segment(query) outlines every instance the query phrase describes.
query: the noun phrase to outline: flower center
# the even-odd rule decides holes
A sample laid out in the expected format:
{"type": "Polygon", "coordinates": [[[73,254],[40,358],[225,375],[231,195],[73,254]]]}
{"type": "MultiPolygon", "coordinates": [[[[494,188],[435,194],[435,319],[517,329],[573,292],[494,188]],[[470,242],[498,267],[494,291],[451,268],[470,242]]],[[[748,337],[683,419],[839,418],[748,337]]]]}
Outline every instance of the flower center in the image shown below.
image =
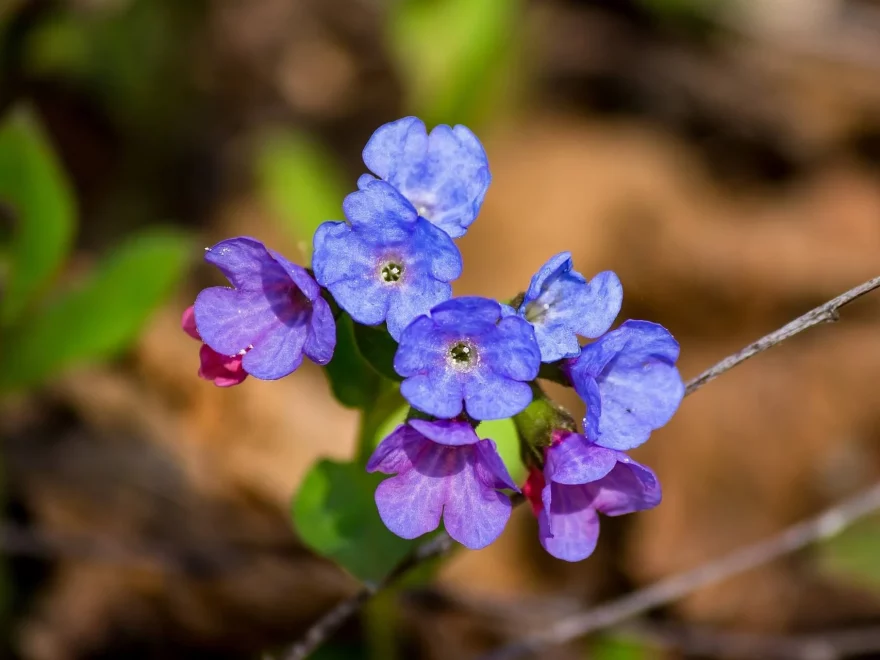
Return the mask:
{"type": "Polygon", "coordinates": [[[542,320],[549,310],[551,305],[538,299],[526,305],[525,312],[525,319],[531,323],[534,323],[542,320]]]}
{"type": "Polygon", "coordinates": [[[389,283],[396,283],[401,279],[404,269],[402,265],[394,262],[389,262],[384,265],[381,270],[381,276],[384,282],[389,283]]]}
{"type": "Polygon", "coordinates": [[[474,346],[466,341],[459,341],[450,347],[448,353],[448,359],[453,366],[460,369],[472,367],[477,359],[477,354],[474,346]]]}

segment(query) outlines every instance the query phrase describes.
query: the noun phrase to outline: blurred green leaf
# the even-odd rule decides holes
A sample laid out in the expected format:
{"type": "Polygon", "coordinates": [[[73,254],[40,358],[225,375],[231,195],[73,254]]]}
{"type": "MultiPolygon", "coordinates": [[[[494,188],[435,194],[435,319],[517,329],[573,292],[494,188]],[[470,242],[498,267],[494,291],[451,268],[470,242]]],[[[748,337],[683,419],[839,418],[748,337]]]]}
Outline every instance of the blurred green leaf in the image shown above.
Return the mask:
{"type": "Polygon", "coordinates": [[[301,484],[292,509],[294,524],[304,543],[319,554],[334,560],[356,577],[364,581],[380,581],[415,543],[397,537],[387,529],[380,519],[374,500],[374,490],[387,475],[367,473],[359,462],[343,463],[323,459],[313,466],[301,484]]]}
{"type": "Polygon", "coordinates": [[[42,290],[57,271],[69,251],[75,227],[75,206],[72,191],[51,148],[35,118],[27,110],[16,110],[0,128],[0,203],[9,206],[13,215],[14,230],[7,256],[9,262],[7,280],[0,304],[0,323],[7,325],[17,319],[36,295],[42,290]]]}
{"type": "Polygon", "coordinates": [[[489,438],[495,441],[499,453],[513,480],[518,483],[525,479],[525,469],[521,460],[518,434],[512,418],[481,422],[477,429],[478,435],[482,438],[489,438]]]}
{"type": "Polygon", "coordinates": [[[393,381],[399,381],[403,380],[394,369],[393,363],[398,344],[388,333],[384,327],[377,327],[355,324],[354,329],[355,337],[359,351],[366,361],[381,375],[393,381]]]}
{"type": "Polygon", "coordinates": [[[589,650],[587,656],[591,660],[643,660],[648,657],[644,645],[632,640],[608,636],[601,636],[590,644],[589,650]]]}
{"type": "Polygon", "coordinates": [[[319,225],[326,220],[342,220],[342,201],[349,189],[345,184],[345,178],[329,153],[317,143],[297,133],[276,131],[270,134],[263,140],[257,159],[257,175],[261,194],[295,240],[302,242],[305,254],[310,256],[312,248],[312,236],[319,225]]]}
{"type": "Polygon", "coordinates": [[[522,10],[522,0],[402,0],[392,3],[389,18],[391,43],[411,96],[410,107],[429,124],[444,123],[475,123],[485,105],[490,105],[513,67],[517,20],[522,10]]]}
{"type": "Polygon", "coordinates": [[[820,565],[823,570],[841,579],[860,585],[880,588],[880,535],[880,517],[873,517],[856,524],[836,536],[821,544],[817,548],[820,565]]]}
{"type": "Polygon", "coordinates": [[[158,305],[166,299],[181,278],[190,253],[190,242],[178,233],[154,231],[133,236],[101,262],[81,286],[58,297],[38,313],[13,327],[3,339],[3,367],[0,371],[0,389],[13,389],[35,384],[73,365],[106,359],[120,353],[134,341],[145,322],[158,305]]]}
{"type": "Polygon", "coordinates": [[[367,362],[358,350],[354,332],[354,324],[349,315],[342,312],[337,320],[337,342],[332,361],[323,369],[328,380],[335,398],[346,407],[355,408],[366,408],[378,395],[382,378],[367,362]]]}

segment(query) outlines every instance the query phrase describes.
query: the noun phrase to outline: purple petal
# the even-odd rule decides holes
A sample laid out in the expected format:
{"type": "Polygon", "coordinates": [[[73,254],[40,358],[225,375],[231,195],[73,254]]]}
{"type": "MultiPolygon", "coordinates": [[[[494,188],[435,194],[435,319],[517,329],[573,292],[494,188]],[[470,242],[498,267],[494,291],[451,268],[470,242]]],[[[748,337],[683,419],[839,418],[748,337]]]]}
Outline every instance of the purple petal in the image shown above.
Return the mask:
{"type": "Polygon", "coordinates": [[[265,333],[278,322],[269,302],[262,291],[239,291],[224,287],[212,287],[199,292],[194,305],[194,311],[198,329],[203,341],[220,354],[234,356],[250,347],[255,338],[265,333]]]}
{"type": "Polygon", "coordinates": [[[336,343],[336,326],[332,311],[328,303],[318,296],[313,302],[312,314],[309,324],[309,332],[303,348],[305,355],[318,365],[326,365],[332,358],[336,343]]]}
{"type": "Polygon", "coordinates": [[[390,435],[383,439],[374,451],[366,466],[367,472],[381,472],[387,474],[395,474],[410,469],[413,465],[409,450],[417,450],[425,440],[419,432],[407,425],[403,424],[398,426],[390,435]]]}
{"type": "Polygon", "coordinates": [[[561,442],[550,447],[546,453],[545,473],[546,479],[560,484],[573,485],[583,484],[600,479],[609,473],[617,465],[618,457],[618,452],[598,446],[589,442],[584,436],[574,433],[569,433],[562,438],[561,442]]]}
{"type": "Polygon", "coordinates": [[[593,500],[592,507],[609,516],[617,516],[653,508],[660,503],[662,495],[660,484],[654,473],[648,468],[634,461],[621,452],[616,452],[618,456],[618,463],[610,473],[601,479],[585,486],[593,500]]]}
{"type": "Polygon", "coordinates": [[[439,444],[450,446],[458,446],[471,445],[481,442],[470,423],[453,420],[442,420],[432,421],[413,419],[407,423],[423,436],[439,444]]]}
{"type": "Polygon", "coordinates": [[[485,486],[497,489],[510,489],[519,493],[520,490],[511,477],[503,461],[498,453],[496,445],[492,439],[486,439],[479,442],[476,446],[476,464],[477,476],[485,486]]]}
{"type": "Polygon", "coordinates": [[[239,237],[221,241],[206,251],[205,260],[219,268],[237,290],[262,290],[265,280],[269,283],[288,280],[282,267],[278,265],[261,242],[249,237],[239,237]]]}
{"type": "Polygon", "coordinates": [[[511,504],[507,496],[488,486],[479,478],[476,454],[471,448],[451,450],[459,454],[467,453],[468,463],[465,468],[448,479],[447,497],[443,518],[446,530],[452,538],[470,549],[480,549],[492,543],[502,532],[510,516],[511,504]]]}
{"type": "Polygon", "coordinates": [[[258,335],[253,344],[253,348],[242,357],[242,366],[249,374],[264,380],[273,380],[281,378],[289,374],[299,367],[303,358],[303,349],[309,330],[305,323],[286,324],[278,320],[258,335]]]}
{"type": "Polygon", "coordinates": [[[596,511],[592,508],[590,493],[586,492],[585,486],[571,486],[549,483],[544,490],[544,507],[539,516],[539,536],[542,544],[549,554],[563,560],[573,562],[580,561],[590,556],[595,549],[599,534],[599,520],[596,511]]]}

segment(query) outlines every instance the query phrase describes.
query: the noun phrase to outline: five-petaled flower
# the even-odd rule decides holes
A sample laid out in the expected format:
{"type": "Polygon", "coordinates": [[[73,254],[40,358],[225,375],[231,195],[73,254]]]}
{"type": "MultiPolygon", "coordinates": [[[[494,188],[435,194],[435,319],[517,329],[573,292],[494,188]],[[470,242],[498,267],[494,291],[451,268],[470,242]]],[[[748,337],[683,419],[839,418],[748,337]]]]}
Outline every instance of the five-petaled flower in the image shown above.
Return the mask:
{"type": "Polygon", "coordinates": [[[211,381],[218,387],[230,387],[241,383],[248,375],[242,366],[242,355],[226,356],[219,353],[203,342],[197,328],[192,305],[184,311],[181,321],[181,328],[191,337],[202,342],[199,354],[200,360],[200,366],[198,372],[199,377],[211,381]]]}
{"type": "Polygon", "coordinates": [[[607,332],[620,310],[623,296],[621,283],[615,273],[607,271],[598,274],[589,282],[578,272],[574,271],[570,252],[562,252],[549,259],[533,277],[518,312],[534,326],[543,363],[578,356],[580,349],[577,336],[595,338],[607,332]]]}
{"type": "Polygon", "coordinates": [[[516,315],[502,316],[502,306],[493,300],[477,297],[463,297],[449,300],[433,308],[428,315],[418,317],[401,333],[399,346],[394,359],[394,369],[405,379],[401,385],[401,393],[413,407],[436,417],[451,418],[459,415],[464,407],[472,418],[480,420],[503,419],[521,412],[532,401],[532,392],[529,382],[536,379],[540,365],[540,354],[531,324],[516,315]]]}
{"type": "MultiPolygon", "coordinates": [[[[415,117],[406,117],[382,126],[372,135],[363,152],[363,161],[373,173],[396,188],[409,202],[420,216],[425,218],[454,238],[463,236],[469,226],[476,218],[491,180],[486,153],[476,136],[464,126],[437,125],[428,135],[424,122],[415,117]]],[[[362,175],[357,184],[362,188],[375,178],[370,175],[362,175]]]]}
{"type": "Polygon", "coordinates": [[[684,395],[684,385],[675,364],[679,355],[679,344],[666,329],[656,323],[630,320],[583,348],[579,356],[564,365],[576,391],[587,404],[584,426],[587,436],[601,446],[619,450],[632,449],[646,442],[652,431],[666,424],[678,408],[684,395]]]}
{"type": "Polygon", "coordinates": [[[626,454],[594,444],[582,435],[566,431],[558,431],[552,445],[546,449],[544,470],[533,467],[523,490],[538,517],[540,542],[552,556],[568,561],[580,561],[590,556],[595,549],[599,533],[599,512],[612,517],[656,507],[661,499],[661,489],[655,474],[651,470],[629,458],[626,454]]]}
{"type": "Polygon", "coordinates": [[[343,209],[348,222],[325,222],[315,233],[313,264],[317,281],[329,290],[338,304],[357,322],[367,325],[376,325],[385,321],[392,337],[398,339],[403,329],[415,318],[451,296],[451,282],[460,275],[462,267],[460,252],[448,235],[417,214],[410,204],[388,183],[373,180],[360,191],[349,195],[344,199],[343,209]]]}
{"type": "Polygon", "coordinates": [[[335,324],[329,305],[321,296],[321,289],[304,268],[288,261],[255,239],[240,237],[220,242],[208,250],[205,259],[219,268],[235,288],[213,287],[203,290],[196,299],[194,310],[199,333],[206,344],[222,355],[242,355],[242,366],[247,373],[261,379],[272,380],[285,376],[297,369],[305,355],[319,365],[327,364],[332,357],[336,341],[335,324]]]}
{"type": "Polygon", "coordinates": [[[375,499],[382,520],[391,531],[404,538],[411,539],[436,529],[442,516],[446,530],[453,539],[472,549],[482,548],[491,543],[500,535],[510,515],[511,503],[503,489],[518,490],[497,452],[494,442],[489,439],[480,440],[469,423],[455,420],[429,421],[415,419],[399,427],[380,443],[367,465],[367,471],[397,475],[383,481],[376,490],[375,499]]]}

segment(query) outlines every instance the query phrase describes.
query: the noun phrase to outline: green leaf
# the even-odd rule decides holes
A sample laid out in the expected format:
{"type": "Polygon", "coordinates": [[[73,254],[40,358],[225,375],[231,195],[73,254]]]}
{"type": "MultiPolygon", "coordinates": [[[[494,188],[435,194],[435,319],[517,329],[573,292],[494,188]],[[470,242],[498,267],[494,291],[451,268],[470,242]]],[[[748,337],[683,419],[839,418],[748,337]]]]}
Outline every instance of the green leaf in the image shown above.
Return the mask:
{"type": "Polygon", "coordinates": [[[72,192],[47,140],[34,117],[26,109],[14,112],[0,129],[0,203],[9,206],[13,216],[15,229],[8,253],[9,271],[4,293],[0,301],[0,323],[8,325],[18,318],[37,294],[41,292],[60,267],[69,250],[75,228],[75,205],[72,192]]]}
{"type": "Polygon", "coordinates": [[[360,354],[355,338],[353,322],[348,314],[342,312],[337,320],[337,342],[332,361],[323,369],[329,381],[334,396],[342,405],[352,408],[365,408],[371,404],[378,395],[382,379],[360,354]]]}
{"type": "Polygon", "coordinates": [[[477,429],[478,435],[482,438],[488,438],[495,441],[498,451],[514,482],[519,483],[525,478],[525,469],[521,459],[518,433],[512,418],[481,422],[477,429]]]}
{"type": "Polygon", "coordinates": [[[826,572],[851,583],[859,585],[880,588],[880,534],[880,517],[873,517],[856,524],[835,537],[817,546],[820,565],[826,572]]]}
{"type": "Polygon", "coordinates": [[[315,464],[307,474],[294,501],[292,513],[295,526],[304,543],[316,552],[335,561],[361,581],[380,581],[412,547],[415,542],[402,539],[390,532],[381,521],[374,500],[375,488],[388,475],[367,473],[361,464],[322,460],[315,464]]]}
{"type": "Polygon", "coordinates": [[[3,338],[3,367],[0,371],[0,389],[13,389],[37,384],[65,369],[78,364],[101,361],[117,355],[131,345],[155,308],[167,298],[182,276],[190,254],[190,242],[178,233],[154,231],[132,237],[101,262],[81,286],[60,296],[35,315],[20,323],[3,338]]]}
{"type": "Polygon", "coordinates": [[[402,0],[390,5],[390,30],[391,44],[411,96],[410,104],[415,112],[429,123],[473,123],[482,109],[494,101],[505,78],[505,73],[513,70],[513,56],[516,39],[516,22],[522,11],[521,0],[402,0]]]}
{"type": "Polygon", "coordinates": [[[342,220],[342,202],[346,193],[350,191],[343,174],[329,153],[317,143],[298,133],[277,131],[270,134],[263,140],[257,159],[257,176],[261,194],[276,215],[295,240],[301,242],[304,253],[311,255],[312,236],[319,225],[326,220],[342,220]]]}
{"type": "Polygon", "coordinates": [[[361,325],[356,323],[354,327],[355,338],[361,355],[379,374],[393,381],[402,381],[403,379],[395,370],[393,366],[394,357],[399,344],[390,336],[384,326],[377,327],[361,325]]]}
{"type": "Polygon", "coordinates": [[[644,645],[632,640],[609,636],[601,636],[591,643],[588,656],[592,660],[642,660],[647,657],[646,649],[644,645]]]}

